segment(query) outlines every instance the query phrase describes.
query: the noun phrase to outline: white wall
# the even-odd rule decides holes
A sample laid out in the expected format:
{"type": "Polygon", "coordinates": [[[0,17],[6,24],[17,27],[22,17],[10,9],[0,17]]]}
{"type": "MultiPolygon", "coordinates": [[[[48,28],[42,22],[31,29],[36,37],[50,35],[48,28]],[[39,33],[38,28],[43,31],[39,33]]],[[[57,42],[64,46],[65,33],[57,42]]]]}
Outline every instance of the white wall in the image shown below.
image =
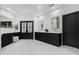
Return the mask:
{"type": "Polygon", "coordinates": [[[49,21],[50,23],[47,23],[50,25],[48,26],[49,32],[54,33],[62,33],[62,14],[61,16],[62,11],[61,13],[62,9],[56,9],[58,10],[54,10],[51,14],[50,12],[49,21]],[[58,29],[54,29],[50,28],[53,27],[51,25],[51,20],[53,17],[57,17],[58,15],[60,19],[59,22],[60,20],[59,28],[58,29]]]}
{"type": "MultiPolygon", "coordinates": [[[[61,7],[59,7],[53,10],[52,8],[52,11],[48,14],[43,15],[45,16],[44,21],[44,31],[46,27],[48,30],[49,28],[49,32],[52,33],[62,33],[62,15],[67,14],[73,12],[79,11],[79,4],[64,4],[66,5],[61,5],[61,7]],[[58,29],[51,29],[51,18],[56,16],[59,16],[60,18],[60,28],[58,29]]],[[[57,5],[56,4],[56,6],[57,6],[57,5]]],[[[39,32],[39,29],[38,30],[39,32]]]]}
{"type": "Polygon", "coordinates": [[[26,15],[22,16],[17,16],[17,18],[15,18],[14,22],[13,20],[13,25],[17,25],[16,24],[18,25],[18,30],[15,31],[20,32],[20,21],[33,21],[33,16],[27,16],[29,15],[25,16],[26,15]]]}

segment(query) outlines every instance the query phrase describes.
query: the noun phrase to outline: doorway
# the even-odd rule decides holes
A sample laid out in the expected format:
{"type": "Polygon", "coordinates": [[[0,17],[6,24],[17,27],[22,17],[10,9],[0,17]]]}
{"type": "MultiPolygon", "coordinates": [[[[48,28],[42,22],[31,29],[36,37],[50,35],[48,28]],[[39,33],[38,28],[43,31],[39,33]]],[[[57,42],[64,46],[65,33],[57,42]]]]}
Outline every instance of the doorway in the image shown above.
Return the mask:
{"type": "Polygon", "coordinates": [[[79,35],[78,32],[79,34],[79,26],[78,28],[79,22],[79,15],[78,17],[79,13],[79,12],[74,12],[66,15],[63,15],[63,45],[66,45],[74,47],[79,48],[79,37],[78,39],[79,35]]]}
{"type": "Polygon", "coordinates": [[[22,39],[33,39],[34,28],[34,24],[33,21],[20,21],[20,32],[21,34],[19,38],[22,39]]]}

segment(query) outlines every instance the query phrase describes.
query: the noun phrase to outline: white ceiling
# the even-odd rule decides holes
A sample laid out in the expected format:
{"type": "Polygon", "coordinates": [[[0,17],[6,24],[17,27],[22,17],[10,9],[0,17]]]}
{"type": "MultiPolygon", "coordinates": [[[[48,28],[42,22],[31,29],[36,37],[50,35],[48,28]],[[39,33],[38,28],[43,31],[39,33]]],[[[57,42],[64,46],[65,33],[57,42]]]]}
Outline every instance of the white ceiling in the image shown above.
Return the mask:
{"type": "Polygon", "coordinates": [[[44,12],[50,9],[48,8],[49,4],[3,4],[1,5],[0,6],[3,8],[9,8],[9,9],[14,11],[17,15],[33,15],[39,12],[44,12]]]}
{"type": "Polygon", "coordinates": [[[10,10],[15,12],[15,17],[16,15],[20,16],[18,15],[23,16],[32,16],[36,15],[34,16],[41,14],[45,15],[51,13],[51,11],[55,10],[56,9],[64,7],[63,6],[63,4],[56,4],[51,7],[55,7],[55,9],[52,9],[50,6],[50,4],[0,4],[0,7],[8,9],[10,9],[10,10]]]}

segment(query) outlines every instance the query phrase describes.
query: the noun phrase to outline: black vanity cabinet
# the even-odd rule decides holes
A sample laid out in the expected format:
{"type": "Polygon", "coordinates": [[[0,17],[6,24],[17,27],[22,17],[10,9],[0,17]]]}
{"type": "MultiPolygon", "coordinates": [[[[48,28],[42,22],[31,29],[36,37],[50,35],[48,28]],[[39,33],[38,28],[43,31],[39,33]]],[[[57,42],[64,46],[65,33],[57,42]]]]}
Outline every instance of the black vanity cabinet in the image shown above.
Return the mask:
{"type": "Polygon", "coordinates": [[[13,41],[13,36],[18,36],[19,38],[20,34],[21,33],[17,32],[15,33],[6,33],[1,35],[1,47],[4,47],[12,43],[13,41]]]}
{"type": "Polygon", "coordinates": [[[3,34],[1,37],[1,47],[7,46],[7,45],[12,43],[12,35],[10,34],[3,34]]]}
{"type": "Polygon", "coordinates": [[[53,33],[49,33],[39,32],[35,32],[35,39],[49,44],[54,45],[59,47],[60,45],[61,47],[61,34],[53,33]]]}

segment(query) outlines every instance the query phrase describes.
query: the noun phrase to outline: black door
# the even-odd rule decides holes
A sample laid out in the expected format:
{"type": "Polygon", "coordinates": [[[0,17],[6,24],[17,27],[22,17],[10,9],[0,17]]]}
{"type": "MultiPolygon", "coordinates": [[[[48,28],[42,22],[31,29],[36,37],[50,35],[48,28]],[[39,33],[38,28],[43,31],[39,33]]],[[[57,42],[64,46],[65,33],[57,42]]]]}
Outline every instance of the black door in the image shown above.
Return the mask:
{"type": "Polygon", "coordinates": [[[34,30],[33,26],[33,24],[34,26],[33,21],[21,21],[20,24],[20,30],[21,36],[20,34],[20,39],[33,39],[33,28],[34,30]]]}
{"type": "Polygon", "coordinates": [[[75,13],[68,14],[63,16],[63,44],[66,45],[75,47],[79,48],[79,44],[78,33],[78,19],[79,21],[78,17],[79,18],[78,14],[79,12],[73,12],[75,13]]]}

